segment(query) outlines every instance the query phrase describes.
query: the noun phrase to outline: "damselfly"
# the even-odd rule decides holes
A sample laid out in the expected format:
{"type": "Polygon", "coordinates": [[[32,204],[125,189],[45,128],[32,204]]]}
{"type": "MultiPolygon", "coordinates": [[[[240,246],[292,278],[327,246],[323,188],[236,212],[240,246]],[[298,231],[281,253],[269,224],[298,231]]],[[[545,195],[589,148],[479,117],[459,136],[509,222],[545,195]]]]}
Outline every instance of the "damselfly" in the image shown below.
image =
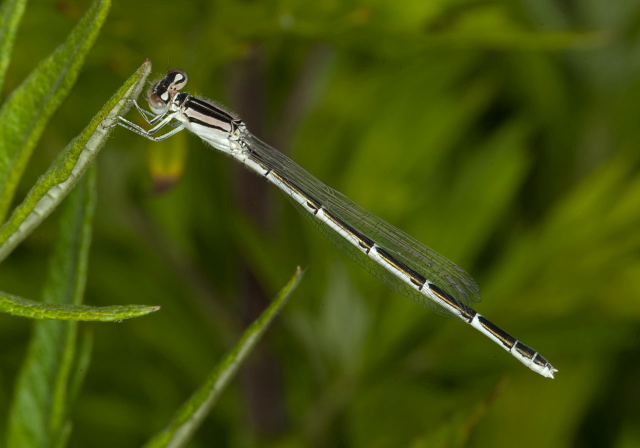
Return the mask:
{"type": "Polygon", "coordinates": [[[462,320],[492,340],[532,370],[546,377],[553,378],[557,370],[537,352],[502,330],[472,309],[470,303],[480,301],[478,286],[469,274],[449,260],[361,207],[340,193],[322,183],[291,160],[250,133],[240,118],[211,101],[194,97],[180,90],[186,85],[188,78],[183,70],[169,70],[164,78],[154,84],[148,93],[149,112],[134,104],[151,127],[148,131],[120,116],[114,125],[120,125],[153,141],[162,141],[185,129],[190,131],[215,148],[235,158],[282,190],[301,213],[310,218],[326,237],[353,259],[392,289],[424,306],[429,307],[462,320]],[[174,126],[168,133],[155,137],[156,133],[167,125],[174,126]]]}

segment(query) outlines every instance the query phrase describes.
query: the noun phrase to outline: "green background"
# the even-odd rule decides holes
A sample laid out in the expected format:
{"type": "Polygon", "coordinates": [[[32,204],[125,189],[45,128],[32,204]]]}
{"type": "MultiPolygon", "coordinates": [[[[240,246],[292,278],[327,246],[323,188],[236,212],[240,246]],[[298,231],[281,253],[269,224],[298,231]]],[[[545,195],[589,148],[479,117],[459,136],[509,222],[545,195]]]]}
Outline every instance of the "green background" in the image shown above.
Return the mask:
{"type": "MultiPolygon", "coordinates": [[[[396,294],[341,254],[273,187],[186,133],[157,144],[118,129],[99,157],[99,194],[85,303],[95,305],[138,303],[163,306],[159,313],[118,324],[92,323],[96,350],[74,413],[70,447],[138,446],[160,429],[300,264],[307,272],[288,305],[200,430],[192,446],[268,447],[325,446],[384,447],[639,446],[640,410],[640,174],[638,167],[640,88],[640,4],[628,2],[526,0],[518,1],[248,1],[138,2],[117,0],[74,89],[48,126],[16,196],[21,199],[35,179],[145,58],[151,59],[158,78],[169,68],[182,68],[190,74],[189,91],[221,102],[239,113],[254,133],[284,152],[324,182],[461,265],[476,278],[485,301],[475,309],[542,354],[559,370],[554,381],[537,376],[464,323],[437,315],[396,294]]],[[[89,1],[32,2],[28,5],[3,93],[4,97],[66,37],[88,7],[89,1]]],[[[0,270],[1,289],[29,298],[38,298],[58,226],[51,218],[11,254],[0,270]]],[[[5,421],[14,381],[28,342],[30,321],[0,314],[0,421],[5,421]]]]}

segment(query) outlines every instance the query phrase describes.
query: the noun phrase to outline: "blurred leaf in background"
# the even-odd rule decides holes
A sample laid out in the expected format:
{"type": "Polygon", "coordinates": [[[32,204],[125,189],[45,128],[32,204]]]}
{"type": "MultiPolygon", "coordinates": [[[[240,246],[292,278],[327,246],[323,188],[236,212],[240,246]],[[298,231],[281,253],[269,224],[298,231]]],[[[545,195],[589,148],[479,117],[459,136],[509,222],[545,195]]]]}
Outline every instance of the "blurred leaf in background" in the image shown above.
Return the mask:
{"type": "MultiPolygon", "coordinates": [[[[64,446],[71,432],[71,423],[68,419],[70,409],[76,398],[77,391],[85,374],[81,369],[76,358],[77,332],[77,322],[37,321],[34,325],[34,330],[25,361],[19,375],[12,404],[6,440],[7,446],[23,447],[64,446]]],[[[60,304],[81,304],[86,281],[87,259],[91,238],[91,227],[95,204],[95,168],[85,177],[69,200],[60,224],[60,234],[50,264],[50,270],[42,296],[45,303],[60,304]]],[[[90,347],[88,353],[79,355],[79,359],[90,356],[90,347]]]]}
{"type": "MultiPolygon", "coordinates": [[[[192,446],[421,446],[433,439],[469,446],[634,446],[640,444],[637,377],[640,373],[640,199],[638,161],[640,86],[640,6],[632,2],[475,1],[237,2],[115,2],[77,84],[45,130],[16,195],[20,196],[102,103],[147,56],[160,77],[169,68],[182,68],[190,74],[189,91],[227,104],[247,122],[249,130],[287,154],[316,177],[459,264],[478,280],[484,300],[476,309],[545,356],[560,370],[555,381],[539,378],[462,323],[436,315],[395,294],[341,255],[272,187],[190,136],[157,145],[118,129],[100,157],[99,194],[86,300],[92,304],[114,305],[141,301],[164,306],[160,314],[114,326],[90,325],[96,336],[91,371],[79,396],[70,447],[137,446],[159,430],[267,303],[297,264],[308,268],[297,299],[282,314],[284,323],[269,334],[196,435],[192,446]],[[145,152],[170,144],[187,153],[182,179],[165,195],[154,195],[145,152]]],[[[5,78],[5,96],[60,42],[89,7],[88,0],[29,4],[16,40],[15,57],[5,78]]],[[[24,297],[36,297],[56,227],[46,222],[0,268],[2,287],[24,297]]],[[[9,395],[28,337],[28,322],[0,317],[0,403],[9,395]]]]}

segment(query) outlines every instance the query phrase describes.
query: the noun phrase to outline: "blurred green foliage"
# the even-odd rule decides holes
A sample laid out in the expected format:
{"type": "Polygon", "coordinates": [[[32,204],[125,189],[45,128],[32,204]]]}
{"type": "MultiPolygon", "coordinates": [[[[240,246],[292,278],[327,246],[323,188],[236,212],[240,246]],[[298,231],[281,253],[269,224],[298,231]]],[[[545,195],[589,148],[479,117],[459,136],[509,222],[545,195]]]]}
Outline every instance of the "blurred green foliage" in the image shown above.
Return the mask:
{"type": "MultiPolygon", "coordinates": [[[[177,66],[190,73],[189,91],[218,100],[239,112],[253,132],[286,153],[315,176],[458,263],[478,280],[484,300],[476,309],[543,354],[559,371],[554,381],[539,377],[462,323],[439,316],[395,294],[339,253],[273,188],[187,134],[157,145],[120,129],[99,157],[98,197],[85,304],[102,305],[141,303],[163,306],[161,313],[117,325],[84,323],[96,334],[93,358],[72,417],[74,424],[70,447],[139,446],[164,425],[290,275],[296,264],[308,268],[304,280],[268,335],[202,427],[191,446],[352,446],[356,447],[437,446],[639,446],[640,304],[640,175],[638,167],[640,88],[640,4],[625,2],[522,0],[518,2],[457,0],[391,2],[378,0],[349,2],[259,1],[115,2],[74,89],[46,128],[16,196],[20,199],[55,156],[148,56],[158,75],[177,66]],[[159,173],[157,157],[185,153],[168,172],[159,173]],[[183,174],[173,189],[156,195],[150,166],[164,187],[183,174]]],[[[3,98],[63,40],[89,6],[89,0],[28,3],[3,90],[3,98]]],[[[45,277],[47,259],[57,234],[55,219],[49,219],[1,265],[0,287],[24,297],[37,297],[45,277]]],[[[30,321],[0,314],[0,421],[6,421],[7,405],[30,337],[30,321]]]]}

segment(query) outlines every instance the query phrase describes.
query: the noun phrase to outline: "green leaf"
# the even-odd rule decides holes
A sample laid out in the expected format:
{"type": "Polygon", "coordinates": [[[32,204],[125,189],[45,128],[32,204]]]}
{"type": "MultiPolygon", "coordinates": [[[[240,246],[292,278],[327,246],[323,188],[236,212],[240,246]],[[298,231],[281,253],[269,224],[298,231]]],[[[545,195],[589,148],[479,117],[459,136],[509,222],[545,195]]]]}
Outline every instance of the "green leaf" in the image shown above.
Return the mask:
{"type": "Polygon", "coordinates": [[[94,42],[109,10],[110,0],[101,0],[96,2],[71,33],[65,43],[59,47],[32,72],[29,76],[10,96],[0,110],[0,222],[3,221],[14,196],[17,185],[36,144],[50,118],[69,92],[75,82],[87,54],[94,42]]]}
{"type": "MultiPolygon", "coordinates": [[[[10,414],[7,441],[7,446],[34,447],[54,446],[54,442],[68,437],[68,431],[64,422],[67,417],[67,393],[70,370],[74,359],[77,329],[77,322],[36,321],[25,361],[18,378],[15,396],[10,414]]],[[[43,301],[52,304],[81,304],[85,287],[88,255],[91,238],[91,227],[95,206],[95,168],[81,182],[70,198],[60,221],[60,232],[50,263],[49,273],[43,292],[43,301]]]]}
{"type": "Polygon", "coordinates": [[[295,274],[270,305],[262,314],[244,333],[240,340],[229,354],[212,371],[205,382],[185,404],[180,409],[166,428],[151,439],[144,447],[178,447],[185,446],[208,414],[217,399],[268,327],[272,320],[279,312],[287,300],[292,291],[296,288],[302,276],[301,268],[297,268],[295,274]]]}
{"type": "Polygon", "coordinates": [[[69,384],[67,395],[68,402],[73,403],[78,395],[87,373],[91,359],[91,355],[93,348],[93,333],[90,328],[85,328],[79,343],[78,354],[74,359],[75,363],[72,370],[72,374],[68,384],[69,384]]]}
{"type": "Polygon", "coordinates": [[[0,8],[0,90],[4,84],[5,76],[12,54],[13,46],[18,27],[21,21],[26,5],[26,0],[5,0],[0,8]]]}
{"type": "Polygon", "coordinates": [[[14,211],[12,215],[6,223],[0,227],[0,262],[36,227],[46,218],[73,188],[96,156],[111,133],[112,128],[105,128],[104,123],[111,123],[116,116],[126,113],[131,105],[131,100],[138,96],[151,70],[151,63],[147,60],[138,70],[118,91],[92,120],[79,136],[65,148],[63,152],[56,159],[45,174],[39,178],[28,194],[26,198],[14,211]]]}
{"type": "Polygon", "coordinates": [[[0,312],[5,312],[13,315],[37,319],[65,320],[74,321],[97,321],[108,322],[119,321],[145,315],[159,310],[161,306],[131,305],[109,306],[100,307],[88,306],[84,305],[48,304],[23,298],[0,291],[0,312]]]}
{"type": "MultiPolygon", "coordinates": [[[[51,262],[49,281],[45,288],[43,302],[54,303],[70,303],[78,305],[82,303],[86,281],[88,256],[92,233],[92,223],[96,200],[96,170],[95,165],[81,181],[70,199],[67,210],[72,209],[61,219],[61,230],[51,262]]],[[[70,422],[65,422],[71,402],[68,397],[70,372],[76,356],[75,352],[77,336],[77,321],[66,324],[59,322],[37,322],[36,327],[50,325],[54,328],[66,328],[64,339],[59,338],[59,342],[64,344],[49,414],[49,429],[51,440],[57,441],[56,445],[66,441],[70,434],[70,422]]]]}

